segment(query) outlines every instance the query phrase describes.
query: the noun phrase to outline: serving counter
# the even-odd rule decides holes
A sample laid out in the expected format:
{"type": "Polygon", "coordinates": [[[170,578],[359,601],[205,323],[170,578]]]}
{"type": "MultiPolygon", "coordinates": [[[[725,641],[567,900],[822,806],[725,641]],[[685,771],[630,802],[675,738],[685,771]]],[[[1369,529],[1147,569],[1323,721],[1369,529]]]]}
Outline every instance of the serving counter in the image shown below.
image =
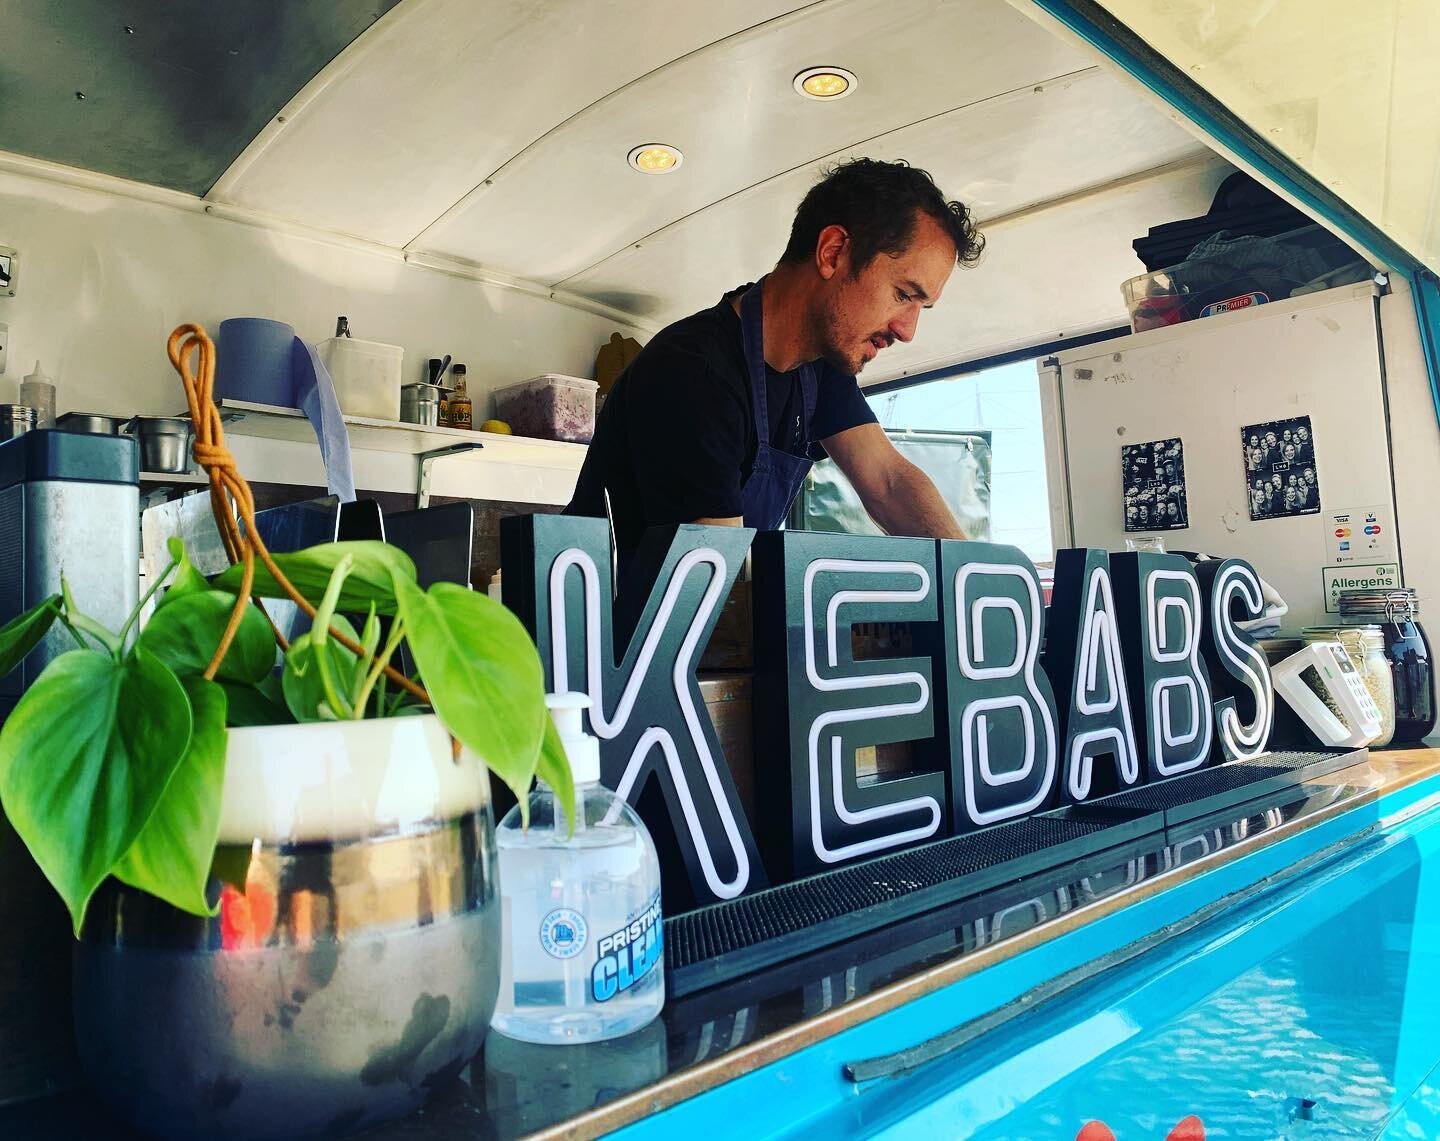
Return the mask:
{"type": "MultiPolygon", "coordinates": [[[[725,985],[670,1001],[660,1021],[627,1038],[600,1045],[560,1048],[525,1045],[491,1036],[483,1053],[421,1113],[367,1135],[385,1141],[593,1137],[624,1129],[626,1137],[710,1135],[799,1136],[821,1127],[851,1135],[883,1135],[924,1113],[950,1113],[948,1136],[971,1135],[953,1100],[956,1078],[1007,1061],[1011,1106],[991,1105],[1001,1116],[1049,1093],[1058,1076],[1041,1047],[1064,1024],[1066,1003],[1102,1014],[1097,991],[1139,977],[1187,940],[1210,938],[1286,889],[1335,894],[1333,888],[1308,886],[1310,877],[1379,843],[1440,801],[1440,748],[1375,752],[1352,766],[1228,810],[990,890],[725,985]],[[1029,1045],[1006,1045],[1017,1033],[1029,1035],[1029,1045]]],[[[83,1089],[0,1110],[0,1135],[8,1139],[134,1137],[83,1089]]],[[[1362,981],[1373,932],[1349,931],[1362,981]]],[[[1056,1120],[1052,1136],[1069,1138],[1079,1126],[1056,1120]]],[[[1389,1096],[1398,1098],[1399,1060],[1389,1096]]],[[[975,1135],[986,1135],[982,1118],[974,1118],[975,1135]]]]}

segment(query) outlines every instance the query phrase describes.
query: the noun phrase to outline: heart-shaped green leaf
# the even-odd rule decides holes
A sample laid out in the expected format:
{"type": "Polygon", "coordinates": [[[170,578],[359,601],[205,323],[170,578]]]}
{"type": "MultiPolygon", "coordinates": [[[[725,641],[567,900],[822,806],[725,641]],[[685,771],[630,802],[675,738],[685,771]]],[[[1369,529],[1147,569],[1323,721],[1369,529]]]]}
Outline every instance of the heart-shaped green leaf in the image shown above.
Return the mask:
{"type": "Polygon", "coordinates": [[[395,591],[408,645],[435,711],[449,730],[522,798],[528,793],[549,719],[544,703],[543,672],[534,644],[515,615],[484,595],[452,583],[435,583],[425,592],[408,580],[396,579],[395,591]]]}
{"type": "Polygon", "coordinates": [[[188,748],[191,734],[190,706],[179,680],[157,657],[138,645],[121,663],[96,650],[75,650],[56,657],[27,691],[0,731],[0,800],[13,826],[70,910],[77,936],[91,895],[140,833],[188,748]]]}
{"type": "MultiPolygon", "coordinates": [[[[403,551],[379,541],[349,541],[321,544],[298,552],[272,555],[275,563],[290,582],[312,605],[319,605],[339,560],[349,555],[353,563],[337,603],[340,611],[365,613],[373,602],[379,614],[393,614],[395,610],[393,580],[415,582],[415,565],[403,551]]],[[[259,597],[288,598],[263,563],[257,561],[252,592],[259,597]]],[[[213,585],[233,593],[239,589],[244,568],[235,564],[215,579],[213,585]]]]}
{"type": "MultiPolygon", "coordinates": [[[[344,699],[353,693],[361,666],[359,659],[332,638],[325,639],[318,652],[312,635],[308,634],[294,641],[287,652],[282,677],[282,689],[285,702],[295,720],[302,722],[338,719],[342,712],[332,707],[329,694],[333,693],[344,699]],[[327,690],[326,675],[321,668],[320,655],[328,671],[329,685],[327,690]]],[[[349,621],[338,615],[333,615],[329,625],[353,640],[357,637],[349,621]]]]}
{"type": "Polygon", "coordinates": [[[190,702],[193,724],[190,746],[136,840],[116,864],[112,874],[124,882],[194,915],[215,915],[219,909],[207,903],[206,887],[218,835],[226,756],[226,698],[221,686],[198,677],[181,679],[190,702]]]}
{"type": "Polygon", "coordinates": [[[30,610],[23,613],[0,628],[0,678],[6,676],[23,660],[45,635],[60,612],[61,597],[57,594],[46,599],[30,610]]]}
{"type": "Polygon", "coordinates": [[[194,567],[182,542],[178,537],[171,536],[167,541],[167,547],[172,559],[177,565],[169,585],[161,595],[157,605],[157,610],[187,595],[211,590],[208,580],[194,567]]]}
{"type": "Polygon", "coordinates": [[[227,701],[227,725],[232,727],[277,725],[294,723],[295,719],[286,704],[280,678],[271,675],[253,686],[235,683],[221,682],[227,701]]]}
{"type": "MultiPolygon", "coordinates": [[[[567,754],[557,729],[547,711],[544,740],[537,761],[535,775],[554,791],[573,833],[575,797],[572,772],[567,754]]],[[[523,795],[518,798],[522,808],[522,815],[528,818],[528,797],[523,795]]]]}
{"type": "MultiPolygon", "coordinates": [[[[199,676],[205,671],[228,623],[235,603],[235,595],[208,588],[202,592],[189,593],[156,610],[140,633],[139,644],[158,657],[179,676],[199,676]]],[[[239,628],[216,675],[218,680],[254,684],[270,674],[276,661],[276,642],[270,625],[254,606],[247,606],[239,628]]]]}

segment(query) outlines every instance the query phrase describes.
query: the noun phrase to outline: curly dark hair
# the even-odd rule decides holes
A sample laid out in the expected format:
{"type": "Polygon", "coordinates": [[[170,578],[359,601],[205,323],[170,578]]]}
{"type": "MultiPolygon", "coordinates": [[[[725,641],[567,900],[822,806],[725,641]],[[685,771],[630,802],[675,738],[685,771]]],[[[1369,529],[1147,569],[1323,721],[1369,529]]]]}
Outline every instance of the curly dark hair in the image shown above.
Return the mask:
{"type": "Polygon", "coordinates": [[[867,266],[881,251],[895,256],[909,248],[921,212],[941,224],[954,245],[958,263],[972,266],[980,257],[985,244],[968,209],[960,201],[947,201],[928,172],[901,161],[889,162],[860,158],[828,167],[822,180],[810,189],[797,210],[781,263],[801,263],[813,255],[820,232],[827,226],[837,224],[847,229],[852,245],[852,265],[854,273],[867,266]]]}

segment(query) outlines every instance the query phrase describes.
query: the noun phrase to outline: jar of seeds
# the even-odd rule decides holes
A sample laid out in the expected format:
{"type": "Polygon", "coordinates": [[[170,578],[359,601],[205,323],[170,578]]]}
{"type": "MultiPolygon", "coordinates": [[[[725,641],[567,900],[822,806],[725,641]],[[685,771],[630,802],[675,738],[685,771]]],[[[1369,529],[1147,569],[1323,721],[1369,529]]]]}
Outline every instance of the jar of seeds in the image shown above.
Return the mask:
{"type": "Polygon", "coordinates": [[[1306,627],[1301,633],[1306,645],[1318,642],[1337,642],[1341,644],[1366,685],[1381,714],[1381,729],[1379,737],[1370,744],[1369,748],[1382,748],[1391,743],[1395,730],[1395,698],[1391,668],[1385,649],[1385,642],[1380,626],[1358,625],[1306,627]]]}

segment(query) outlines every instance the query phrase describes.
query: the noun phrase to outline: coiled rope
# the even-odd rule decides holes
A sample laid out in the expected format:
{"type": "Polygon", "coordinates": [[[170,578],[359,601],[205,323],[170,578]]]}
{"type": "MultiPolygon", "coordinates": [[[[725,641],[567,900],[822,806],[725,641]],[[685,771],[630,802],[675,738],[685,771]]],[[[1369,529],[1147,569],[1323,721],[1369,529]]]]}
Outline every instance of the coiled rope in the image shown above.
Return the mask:
{"type": "MultiPolygon", "coordinates": [[[[317,609],[295,589],[274,561],[257,532],[253,494],[226,445],[220,412],[213,398],[215,345],[202,326],[192,323],[179,326],[170,336],[166,347],[171,362],[182,381],[195,434],[192,455],[207,473],[213,515],[230,563],[243,565],[241,584],[227,626],[203,676],[212,681],[238,630],[247,606],[251,604],[256,557],[295,604],[313,620],[317,609]],[[197,371],[191,371],[192,356],[197,360],[197,371]]],[[[386,677],[422,702],[431,703],[426,691],[388,664],[383,667],[386,677]]],[[[363,646],[331,626],[327,634],[352,653],[364,657],[363,646]]],[[[270,621],[281,650],[288,650],[287,642],[270,621]]],[[[254,604],[264,613],[258,598],[254,604]]]]}

